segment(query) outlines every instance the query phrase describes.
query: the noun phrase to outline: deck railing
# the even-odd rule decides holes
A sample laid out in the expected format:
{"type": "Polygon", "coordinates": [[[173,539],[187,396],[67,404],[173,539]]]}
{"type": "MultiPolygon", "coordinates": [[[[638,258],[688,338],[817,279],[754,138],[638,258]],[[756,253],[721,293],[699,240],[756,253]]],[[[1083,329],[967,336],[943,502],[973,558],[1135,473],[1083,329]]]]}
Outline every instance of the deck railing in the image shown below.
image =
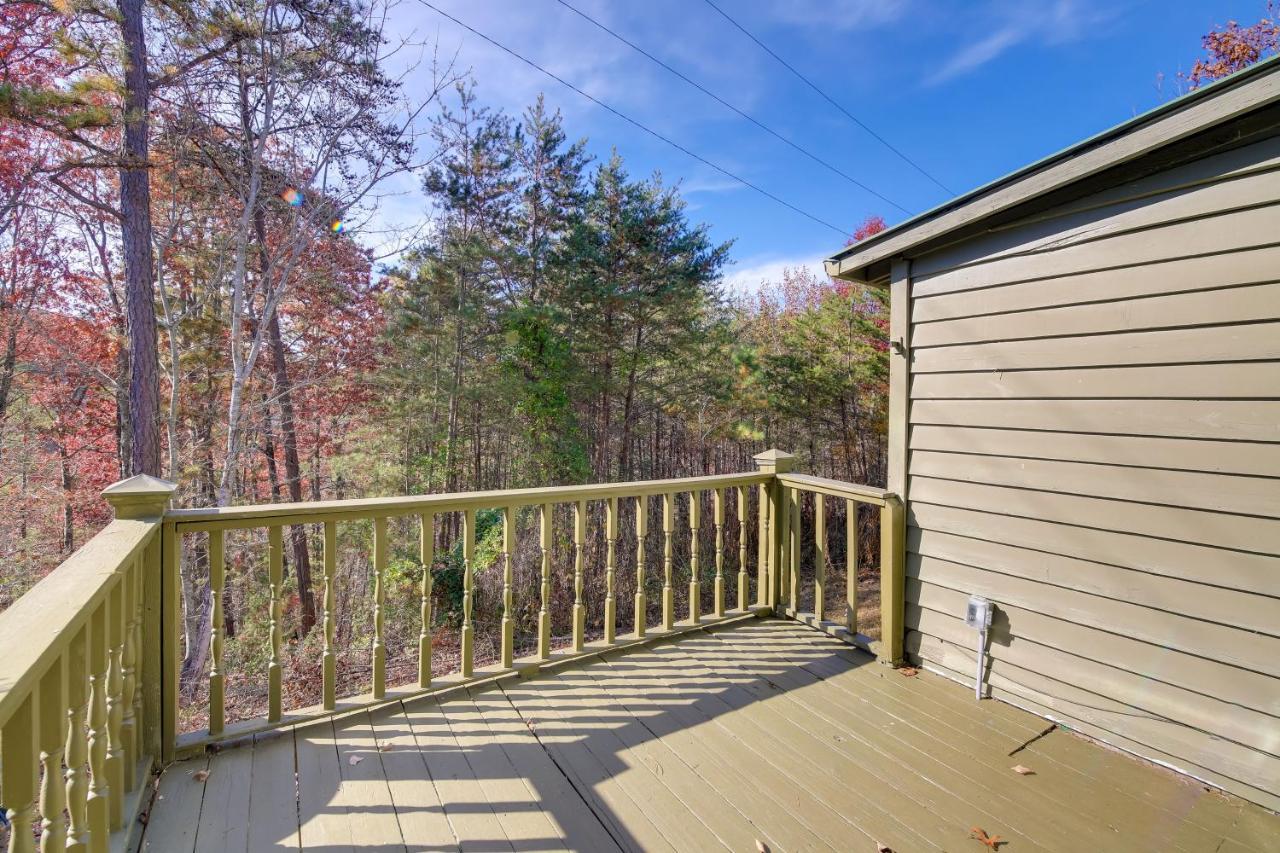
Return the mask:
{"type": "Polygon", "coordinates": [[[772,612],[802,619],[875,652],[882,661],[897,663],[902,651],[902,508],[897,498],[883,490],[791,473],[792,456],[771,450],[757,457],[756,472],[667,480],[423,496],[199,509],[166,509],[175,486],[149,477],[126,479],[104,492],[118,518],[0,617],[0,796],[12,823],[11,850],[54,849],[105,850],[127,838],[151,768],[219,741],[516,673],[523,675],[601,650],[772,612]],[[266,713],[259,719],[226,722],[223,607],[226,579],[226,536],[232,530],[266,530],[269,634],[266,713]],[[283,528],[304,524],[322,527],[320,702],[312,708],[285,709],[282,660],[283,528]],[[367,694],[340,698],[335,637],[339,522],[372,523],[372,641],[367,694]],[[391,519],[417,518],[419,568],[417,678],[407,685],[388,685],[384,617],[391,519]],[[192,546],[207,555],[211,616],[207,635],[188,642],[208,642],[206,728],[179,735],[183,555],[192,546]],[[437,525],[454,516],[460,523],[462,583],[459,668],[440,675],[432,667],[432,572],[437,525]],[[498,660],[477,667],[473,610],[477,511],[497,509],[501,519],[501,551],[493,569],[502,573],[498,660]],[[537,516],[540,578],[535,652],[516,658],[513,570],[518,512],[537,516]],[[857,621],[857,509],[860,504],[879,509],[881,524],[881,640],[873,641],[859,633],[857,621]],[[573,597],[570,641],[560,650],[551,644],[553,513],[562,504],[572,508],[573,597]],[[828,501],[844,501],[848,582],[843,619],[825,619],[828,501]],[[588,641],[585,593],[588,505],[597,506],[605,539],[602,637],[588,641]],[[633,629],[619,637],[617,584],[620,516],[627,511],[635,535],[633,629]],[[803,544],[801,501],[812,494],[814,611],[800,612],[803,544]],[[714,543],[711,607],[703,611],[702,507],[709,492],[714,543]],[[675,542],[689,536],[687,614],[676,613],[675,542]],[[650,500],[661,501],[661,566],[649,566],[646,556],[650,500]],[[661,576],[660,621],[650,625],[646,579],[661,576]],[[737,566],[734,600],[727,597],[726,561],[737,566]],[[736,524],[736,556],[726,553],[725,533],[736,524]],[[678,504],[685,504],[685,530],[677,528],[678,504]],[[748,529],[754,523],[757,546],[750,555],[748,529]],[[750,595],[753,556],[756,594],[750,595]]]}
{"type": "Polygon", "coordinates": [[[157,616],[160,568],[159,531],[172,486],[154,478],[138,477],[112,487],[103,494],[115,507],[117,518],[0,616],[0,799],[7,813],[10,853],[33,852],[38,834],[41,850],[106,851],[112,832],[127,837],[134,824],[135,812],[149,786],[152,758],[160,753],[163,734],[159,721],[160,650],[157,616]]]}

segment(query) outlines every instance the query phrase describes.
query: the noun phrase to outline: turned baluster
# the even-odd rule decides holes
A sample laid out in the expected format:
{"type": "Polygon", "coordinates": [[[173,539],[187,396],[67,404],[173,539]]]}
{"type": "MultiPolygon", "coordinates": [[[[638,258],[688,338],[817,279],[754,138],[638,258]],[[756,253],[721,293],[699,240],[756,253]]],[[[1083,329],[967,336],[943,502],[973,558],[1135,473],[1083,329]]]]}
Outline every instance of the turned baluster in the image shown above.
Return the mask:
{"type": "Polygon", "coordinates": [[[503,567],[503,588],[502,592],[503,610],[501,625],[501,666],[510,668],[514,661],[514,628],[515,624],[514,603],[513,557],[515,528],[515,508],[509,506],[502,509],[503,539],[501,558],[503,567]]]}
{"type": "Polygon", "coordinates": [[[544,504],[540,509],[540,538],[541,562],[540,608],[538,618],[538,654],[541,659],[549,659],[551,651],[551,627],[549,610],[551,589],[552,504],[544,504]]]}
{"type": "Polygon", "coordinates": [[[374,699],[384,698],[386,687],[386,652],[384,636],[385,579],[388,558],[387,549],[387,518],[382,517],[374,519],[374,539],[373,554],[374,588],[372,658],[372,677],[371,694],[374,699]]]}
{"type": "Polygon", "coordinates": [[[434,513],[425,513],[420,518],[420,561],[423,574],[420,589],[420,615],[421,625],[419,639],[419,686],[425,688],[430,686],[432,675],[432,568],[434,561],[434,513]]]}
{"type": "Polygon", "coordinates": [[[89,836],[89,849],[95,853],[106,851],[110,826],[109,791],[107,765],[107,706],[108,672],[107,615],[105,607],[99,606],[90,619],[88,645],[90,696],[87,737],[89,772],[89,790],[86,807],[89,836]]]}
{"type": "Polygon", "coordinates": [[[42,774],[39,806],[42,817],[40,847],[42,853],[62,853],[66,845],[66,834],[63,814],[65,797],[62,772],[66,713],[65,692],[65,659],[60,655],[42,678],[39,687],[38,710],[40,762],[42,774]]]}
{"type": "Polygon", "coordinates": [[[140,602],[137,578],[141,573],[141,562],[136,558],[126,566],[123,584],[123,640],[121,660],[122,668],[122,688],[121,701],[122,711],[121,734],[122,758],[122,793],[134,790],[137,783],[138,757],[137,677],[138,647],[137,641],[140,602]]]}
{"type": "Polygon", "coordinates": [[[725,612],[723,568],[724,546],[724,529],[725,513],[723,489],[714,489],[713,494],[713,514],[715,530],[715,548],[714,613],[715,617],[723,617],[725,612]]]}
{"type": "Polygon", "coordinates": [[[738,562],[739,566],[737,589],[737,609],[744,611],[748,608],[748,599],[749,588],[747,568],[747,529],[748,491],[747,486],[739,486],[737,490],[738,546],[738,562]]]}
{"type": "Polygon", "coordinates": [[[700,493],[696,490],[689,492],[690,561],[689,608],[689,618],[691,623],[698,624],[700,620],[701,603],[700,598],[699,534],[700,530],[700,493]]]}
{"type": "Polygon", "coordinates": [[[634,625],[635,635],[638,639],[645,637],[647,617],[647,601],[645,591],[645,539],[647,532],[648,496],[636,497],[636,589],[634,607],[634,625]]]}
{"type": "Polygon", "coordinates": [[[21,702],[0,729],[0,740],[5,746],[4,760],[0,765],[0,784],[7,806],[6,817],[9,824],[9,853],[30,853],[34,850],[33,829],[36,813],[37,747],[37,695],[32,693],[21,702]]]}
{"type": "Polygon", "coordinates": [[[798,612],[800,601],[800,584],[802,545],[801,502],[802,494],[797,488],[790,491],[790,501],[791,523],[790,531],[789,606],[792,613],[798,612]]]}
{"type": "Polygon", "coordinates": [[[208,733],[213,736],[220,735],[224,727],[224,677],[222,664],[224,647],[223,603],[225,576],[224,535],[222,530],[211,530],[208,535],[208,551],[211,597],[210,664],[208,679],[209,713],[208,733]]]}
{"type": "Polygon", "coordinates": [[[584,550],[586,515],[586,501],[577,501],[574,510],[574,565],[573,574],[574,596],[572,636],[572,646],[575,653],[584,650],[585,632],[585,605],[583,600],[584,584],[584,550]]]}
{"type": "Polygon", "coordinates": [[[826,558],[827,545],[826,540],[825,496],[819,493],[814,494],[814,512],[815,518],[814,541],[815,593],[814,613],[817,620],[821,621],[824,617],[826,558]]]}
{"type": "Polygon", "coordinates": [[[757,590],[756,603],[762,606],[770,604],[768,572],[771,555],[769,514],[771,503],[768,486],[761,483],[758,487],[757,502],[758,541],[757,546],[757,590]]]}
{"type": "Polygon", "coordinates": [[[464,513],[463,582],[461,644],[461,672],[464,677],[472,676],[474,669],[474,630],[472,622],[473,594],[473,575],[475,544],[475,509],[467,509],[464,513]]]}
{"type": "Polygon", "coordinates": [[[332,710],[336,708],[336,660],[334,645],[336,625],[335,602],[335,579],[338,547],[336,521],[326,521],[323,528],[323,545],[322,566],[324,589],[323,593],[322,652],[322,700],[325,710],[332,710]]]}
{"type": "Polygon", "coordinates": [[[110,795],[108,799],[111,830],[123,827],[123,801],[124,797],[123,772],[123,754],[121,732],[123,717],[122,688],[123,620],[123,594],[122,583],[117,583],[107,596],[107,630],[109,646],[109,668],[107,684],[107,758],[106,765],[110,795]]]}
{"type": "Polygon", "coordinates": [[[857,575],[858,553],[858,504],[847,498],[846,505],[846,624],[850,632],[857,632],[857,575]]]}
{"type": "Polygon", "coordinates": [[[604,639],[607,644],[614,644],[616,635],[616,604],[614,591],[616,564],[616,542],[618,534],[618,501],[616,497],[610,497],[607,502],[606,511],[606,586],[604,639]]]}
{"type": "Polygon", "coordinates": [[[88,628],[81,628],[71,641],[67,658],[67,711],[65,723],[66,748],[65,799],[69,825],[66,850],[81,853],[89,848],[90,831],[87,810],[88,782],[87,772],[88,744],[86,733],[89,705],[88,628]]]}
{"type": "Polygon", "coordinates": [[[663,534],[664,538],[663,553],[663,568],[664,572],[662,598],[662,628],[668,632],[674,628],[674,595],[672,583],[674,550],[673,545],[674,521],[674,507],[675,499],[673,494],[663,494],[663,534]]]}
{"type": "Polygon", "coordinates": [[[268,722],[278,722],[282,717],[282,671],[281,666],[283,555],[281,526],[274,526],[269,528],[269,633],[268,693],[268,722]]]}

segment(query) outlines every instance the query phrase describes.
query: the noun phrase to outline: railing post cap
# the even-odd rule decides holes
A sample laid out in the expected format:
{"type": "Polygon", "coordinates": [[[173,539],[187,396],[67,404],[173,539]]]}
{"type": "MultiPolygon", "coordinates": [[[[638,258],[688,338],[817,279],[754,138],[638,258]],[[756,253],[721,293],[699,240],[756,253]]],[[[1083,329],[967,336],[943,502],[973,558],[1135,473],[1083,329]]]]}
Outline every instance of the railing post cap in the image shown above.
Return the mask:
{"type": "Polygon", "coordinates": [[[796,457],[792,454],[774,448],[755,455],[753,458],[760,470],[778,473],[785,473],[791,471],[794,466],[796,457]]]}
{"type": "Polygon", "coordinates": [[[145,474],[141,474],[115,482],[102,491],[102,495],[113,508],[117,519],[133,519],[157,517],[162,516],[169,505],[172,496],[178,488],[177,484],[145,474]]]}

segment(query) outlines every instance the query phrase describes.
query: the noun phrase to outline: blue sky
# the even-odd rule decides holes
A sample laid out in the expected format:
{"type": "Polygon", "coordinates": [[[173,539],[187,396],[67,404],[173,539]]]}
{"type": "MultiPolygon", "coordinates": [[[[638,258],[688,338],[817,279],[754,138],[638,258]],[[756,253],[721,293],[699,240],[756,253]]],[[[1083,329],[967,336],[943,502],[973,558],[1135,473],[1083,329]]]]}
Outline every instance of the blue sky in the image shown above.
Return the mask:
{"type": "MultiPolygon", "coordinates": [[[[868,125],[956,192],[964,192],[1170,99],[1180,91],[1177,76],[1201,55],[1199,39],[1207,30],[1232,18],[1251,23],[1263,15],[1264,0],[1129,2],[1125,0],[965,0],[716,0],[721,7],[868,125]]],[[[893,224],[907,215],[814,163],[551,0],[430,0],[444,10],[699,154],[828,222],[848,228],[877,213],[893,224]]],[[[708,223],[716,240],[735,240],[727,283],[735,290],[751,290],[789,265],[814,267],[843,243],[840,235],[774,203],[647,135],[416,3],[406,0],[393,9],[390,30],[438,42],[440,52],[474,74],[481,101],[516,114],[541,92],[563,112],[570,137],[588,136],[590,153],[602,159],[616,146],[634,176],[658,171],[670,182],[681,181],[693,218],[708,223]]],[[[950,196],[851,123],[700,0],[567,0],[738,107],[914,213],[943,202],[950,196]]],[[[422,201],[410,191],[394,200],[390,218],[403,220],[422,211],[422,201]]]]}

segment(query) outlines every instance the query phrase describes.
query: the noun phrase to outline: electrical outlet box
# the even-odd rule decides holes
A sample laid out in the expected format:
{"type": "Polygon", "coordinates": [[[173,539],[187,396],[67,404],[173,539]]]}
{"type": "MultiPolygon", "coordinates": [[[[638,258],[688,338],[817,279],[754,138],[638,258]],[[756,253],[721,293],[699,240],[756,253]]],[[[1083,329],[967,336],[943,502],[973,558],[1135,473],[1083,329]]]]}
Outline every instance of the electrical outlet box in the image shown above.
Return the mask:
{"type": "Polygon", "coordinates": [[[965,621],[966,625],[975,629],[983,629],[989,627],[991,623],[993,606],[991,602],[979,596],[971,596],[968,601],[966,610],[965,621]]]}

